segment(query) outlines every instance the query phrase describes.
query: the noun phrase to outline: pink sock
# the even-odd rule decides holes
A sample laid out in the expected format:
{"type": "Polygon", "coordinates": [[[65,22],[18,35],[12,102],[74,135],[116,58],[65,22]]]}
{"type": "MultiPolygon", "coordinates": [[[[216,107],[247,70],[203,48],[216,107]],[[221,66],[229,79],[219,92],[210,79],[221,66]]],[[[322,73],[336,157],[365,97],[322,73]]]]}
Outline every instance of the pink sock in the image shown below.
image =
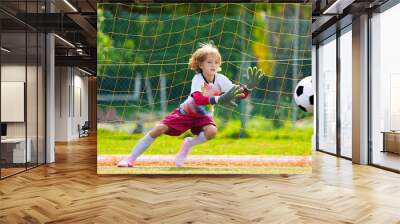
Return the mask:
{"type": "Polygon", "coordinates": [[[183,142],[180,150],[176,158],[176,166],[180,167],[181,166],[183,165],[191,148],[195,145],[199,144],[203,142],[207,141],[207,140],[204,135],[204,132],[202,132],[195,138],[193,138],[189,137],[185,138],[183,142]]]}

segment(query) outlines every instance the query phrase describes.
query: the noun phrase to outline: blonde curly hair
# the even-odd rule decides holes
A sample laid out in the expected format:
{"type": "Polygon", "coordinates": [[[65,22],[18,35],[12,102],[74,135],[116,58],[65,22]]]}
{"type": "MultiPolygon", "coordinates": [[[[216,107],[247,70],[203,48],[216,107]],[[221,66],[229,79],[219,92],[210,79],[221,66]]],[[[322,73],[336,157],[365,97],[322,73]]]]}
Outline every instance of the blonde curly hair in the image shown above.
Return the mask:
{"type": "MultiPolygon", "coordinates": [[[[194,52],[189,60],[189,67],[191,70],[195,70],[197,72],[201,72],[200,65],[201,63],[205,61],[208,55],[212,55],[216,57],[219,63],[220,66],[222,62],[222,60],[221,56],[218,50],[213,44],[209,43],[202,43],[198,49],[194,52]]],[[[217,71],[220,71],[220,67],[219,70],[217,71]]]]}

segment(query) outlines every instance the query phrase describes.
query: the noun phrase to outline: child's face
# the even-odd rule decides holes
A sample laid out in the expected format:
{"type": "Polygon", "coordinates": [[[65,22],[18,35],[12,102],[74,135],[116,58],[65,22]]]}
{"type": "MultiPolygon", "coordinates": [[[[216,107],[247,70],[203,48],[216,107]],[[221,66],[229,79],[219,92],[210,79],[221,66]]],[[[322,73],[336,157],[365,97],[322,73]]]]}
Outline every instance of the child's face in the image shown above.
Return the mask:
{"type": "Polygon", "coordinates": [[[220,63],[218,59],[215,55],[209,54],[204,61],[200,64],[200,68],[201,68],[204,75],[215,75],[218,70],[219,72],[219,69],[220,63]]]}

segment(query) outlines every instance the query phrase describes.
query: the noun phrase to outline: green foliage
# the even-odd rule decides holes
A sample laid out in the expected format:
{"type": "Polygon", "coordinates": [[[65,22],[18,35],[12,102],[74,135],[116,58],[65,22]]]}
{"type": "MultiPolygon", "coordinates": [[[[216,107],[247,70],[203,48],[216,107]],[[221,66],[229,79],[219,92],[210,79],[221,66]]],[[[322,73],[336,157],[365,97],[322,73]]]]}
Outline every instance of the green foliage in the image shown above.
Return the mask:
{"type": "Polygon", "coordinates": [[[108,35],[103,32],[105,29],[105,25],[104,21],[105,19],[104,10],[100,8],[99,7],[97,11],[98,17],[97,24],[98,28],[97,39],[97,47],[98,45],[97,57],[99,61],[106,61],[106,57],[104,56],[108,55],[108,51],[112,46],[112,40],[109,35],[108,35]]]}
{"type": "MultiPolygon", "coordinates": [[[[311,38],[311,4],[238,4],[234,3],[168,4],[153,3],[145,4],[122,4],[98,3],[98,96],[105,95],[133,94],[135,77],[140,74],[142,78],[147,77],[153,90],[154,104],[150,105],[147,100],[145,85],[141,85],[139,101],[99,101],[99,107],[104,110],[112,107],[124,121],[135,117],[134,113],[157,112],[160,107],[160,75],[166,76],[168,111],[172,110],[171,105],[175,106],[183,102],[189,93],[194,72],[189,70],[187,64],[190,56],[201,42],[213,41],[220,51],[223,59],[222,73],[235,82],[239,82],[247,67],[243,67],[243,59],[251,61],[250,66],[260,66],[267,76],[259,82],[256,89],[252,92],[251,101],[253,108],[249,113],[253,116],[261,116],[274,121],[274,128],[282,127],[282,122],[291,119],[291,115],[296,108],[293,104],[292,93],[296,75],[300,78],[311,74],[311,61],[289,61],[277,62],[276,60],[292,59],[295,47],[298,51],[298,58],[303,59],[311,58],[310,42],[311,38]],[[299,17],[293,17],[295,10],[299,10],[299,17]],[[293,67],[297,67],[297,74],[293,74],[293,67]],[[293,47],[294,40],[298,41],[298,46],[293,47]],[[298,32],[294,28],[294,23],[298,24],[298,32]]],[[[298,111],[299,119],[311,115],[298,111]]]]}

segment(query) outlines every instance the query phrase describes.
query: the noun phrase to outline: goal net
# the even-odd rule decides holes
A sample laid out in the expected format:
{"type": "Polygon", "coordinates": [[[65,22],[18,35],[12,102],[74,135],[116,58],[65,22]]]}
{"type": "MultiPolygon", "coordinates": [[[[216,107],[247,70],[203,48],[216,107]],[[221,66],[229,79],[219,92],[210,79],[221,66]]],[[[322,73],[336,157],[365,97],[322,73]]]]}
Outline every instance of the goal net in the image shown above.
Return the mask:
{"type": "MultiPolygon", "coordinates": [[[[98,101],[99,149],[101,153],[113,153],[128,154],[134,143],[130,142],[127,146],[107,140],[108,136],[127,135],[139,138],[165,116],[176,108],[188,97],[194,72],[188,68],[188,62],[191,55],[202,43],[212,42],[219,50],[222,56],[221,73],[237,84],[242,83],[249,66],[256,66],[262,69],[265,75],[251,95],[250,99],[240,101],[238,107],[230,109],[217,104],[214,114],[219,130],[218,139],[246,139],[250,149],[238,152],[240,154],[262,154],[307,155],[311,153],[312,115],[300,111],[294,103],[293,92],[296,85],[302,78],[311,75],[311,4],[272,4],[200,3],[196,4],[180,3],[154,3],[144,4],[100,3],[98,7],[98,101]],[[117,152],[106,152],[114,147],[117,152]],[[256,139],[257,143],[252,143],[251,139],[256,139]]],[[[235,146],[231,145],[227,151],[222,150],[220,154],[236,154],[235,146]]],[[[166,139],[154,147],[167,148],[170,140],[166,139]]],[[[217,140],[215,145],[210,147],[219,148],[217,140]]],[[[175,152],[171,149],[166,154],[175,152]]],[[[155,149],[155,154],[161,153],[155,149]]]]}

